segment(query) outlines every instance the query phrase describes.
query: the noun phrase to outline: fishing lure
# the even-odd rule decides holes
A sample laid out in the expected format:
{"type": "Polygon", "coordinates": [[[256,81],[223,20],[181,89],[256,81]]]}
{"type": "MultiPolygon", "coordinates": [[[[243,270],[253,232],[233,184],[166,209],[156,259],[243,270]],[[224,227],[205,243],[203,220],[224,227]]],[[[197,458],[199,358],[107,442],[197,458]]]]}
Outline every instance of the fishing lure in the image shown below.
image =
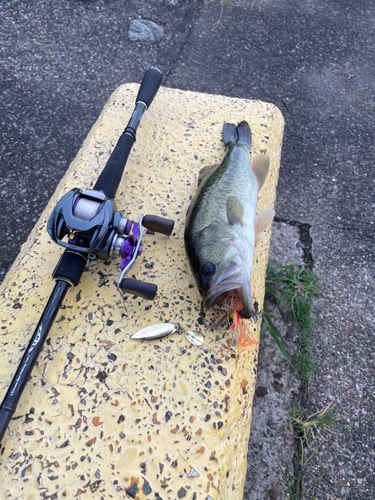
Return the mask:
{"type": "Polygon", "coordinates": [[[242,302],[239,300],[233,300],[232,309],[228,315],[228,319],[229,329],[233,331],[233,335],[237,343],[240,347],[249,352],[253,352],[257,347],[259,343],[253,336],[252,332],[250,330],[247,326],[245,321],[239,314],[242,309],[242,302]]]}
{"type": "MultiPolygon", "coordinates": [[[[224,304],[221,308],[225,313],[227,315],[228,329],[223,338],[216,352],[218,352],[225,341],[229,333],[232,332],[233,338],[236,344],[243,349],[249,352],[254,352],[254,351],[259,343],[254,337],[251,331],[247,326],[245,321],[240,314],[243,306],[241,300],[232,294],[228,296],[224,302],[224,304]]],[[[214,322],[216,323],[220,322],[224,319],[222,315],[221,317],[214,322]]]]}
{"type": "Polygon", "coordinates": [[[180,327],[179,324],[167,323],[158,324],[149,326],[142,329],[130,337],[133,340],[143,340],[147,341],[161,339],[179,331],[180,327]]]}
{"type": "Polygon", "coordinates": [[[185,336],[189,342],[193,345],[198,346],[204,345],[204,339],[203,335],[198,332],[194,331],[188,331],[184,330],[185,336]]]}
{"type": "Polygon", "coordinates": [[[164,338],[180,331],[184,332],[186,338],[192,345],[199,346],[204,344],[204,337],[199,332],[193,331],[188,331],[183,328],[179,323],[160,323],[162,324],[151,325],[142,329],[130,337],[132,340],[149,341],[160,339],[164,338]]]}
{"type": "MultiPolygon", "coordinates": [[[[184,333],[187,340],[194,346],[205,346],[217,354],[226,339],[228,335],[231,331],[236,344],[243,349],[249,352],[254,352],[259,343],[253,336],[253,334],[247,326],[245,320],[241,317],[240,312],[243,307],[241,300],[232,295],[230,295],[223,308],[227,315],[229,327],[216,351],[204,343],[204,337],[200,332],[185,329],[178,323],[163,323],[147,326],[129,337],[133,340],[144,341],[150,341],[162,339],[180,331],[184,333]]],[[[219,318],[215,323],[220,322],[219,318]]]]}

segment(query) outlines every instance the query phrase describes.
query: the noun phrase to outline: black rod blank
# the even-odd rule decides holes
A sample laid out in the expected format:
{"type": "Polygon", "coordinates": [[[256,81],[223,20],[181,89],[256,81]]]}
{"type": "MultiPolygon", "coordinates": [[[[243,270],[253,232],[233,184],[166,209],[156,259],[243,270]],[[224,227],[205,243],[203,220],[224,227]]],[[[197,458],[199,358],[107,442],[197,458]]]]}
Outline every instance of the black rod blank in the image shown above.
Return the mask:
{"type": "Polygon", "coordinates": [[[18,402],[25,386],[50,330],[62,302],[70,286],[67,282],[61,281],[57,282],[27,348],[19,366],[3,401],[0,407],[0,443],[2,439],[9,422],[16,408],[18,402]]]}

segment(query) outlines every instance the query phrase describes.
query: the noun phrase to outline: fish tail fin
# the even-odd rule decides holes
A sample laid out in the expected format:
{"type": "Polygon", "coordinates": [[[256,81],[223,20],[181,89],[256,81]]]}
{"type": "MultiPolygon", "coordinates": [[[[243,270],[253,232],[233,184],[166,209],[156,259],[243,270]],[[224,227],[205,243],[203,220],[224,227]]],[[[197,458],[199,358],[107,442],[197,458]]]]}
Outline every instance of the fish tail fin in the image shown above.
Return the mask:
{"type": "Polygon", "coordinates": [[[247,145],[250,150],[251,148],[252,143],[251,134],[251,130],[249,125],[246,121],[242,121],[237,127],[238,137],[238,143],[247,145]]]}
{"type": "Polygon", "coordinates": [[[225,145],[226,145],[231,142],[235,143],[238,141],[238,137],[237,128],[235,124],[229,123],[224,123],[223,128],[223,140],[225,145]]]}
{"type": "Polygon", "coordinates": [[[249,125],[246,121],[242,121],[241,123],[237,125],[230,123],[224,123],[223,128],[223,136],[224,144],[226,145],[231,142],[233,143],[244,144],[251,150],[251,130],[249,125]]]}

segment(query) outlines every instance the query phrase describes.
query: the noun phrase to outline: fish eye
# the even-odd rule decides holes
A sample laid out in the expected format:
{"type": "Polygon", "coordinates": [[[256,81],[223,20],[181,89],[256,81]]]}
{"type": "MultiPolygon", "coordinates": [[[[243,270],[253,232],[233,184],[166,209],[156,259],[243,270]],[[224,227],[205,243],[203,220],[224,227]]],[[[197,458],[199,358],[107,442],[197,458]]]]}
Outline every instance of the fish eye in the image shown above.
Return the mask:
{"type": "Polygon", "coordinates": [[[207,263],[203,265],[201,269],[201,273],[207,276],[210,276],[214,274],[216,269],[214,264],[210,263],[207,263]]]}

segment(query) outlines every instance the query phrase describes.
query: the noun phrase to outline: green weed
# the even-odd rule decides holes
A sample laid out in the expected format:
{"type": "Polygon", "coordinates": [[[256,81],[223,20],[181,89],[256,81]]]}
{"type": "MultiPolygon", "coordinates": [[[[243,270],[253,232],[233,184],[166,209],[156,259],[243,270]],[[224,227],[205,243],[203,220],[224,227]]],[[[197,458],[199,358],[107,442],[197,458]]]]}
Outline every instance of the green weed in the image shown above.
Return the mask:
{"type": "MultiPolygon", "coordinates": [[[[295,477],[287,477],[285,473],[282,469],[278,461],[277,463],[278,467],[281,473],[287,491],[285,496],[284,488],[282,486],[279,481],[280,492],[282,496],[283,500],[289,499],[290,500],[300,500],[304,499],[312,487],[324,479],[318,479],[308,486],[306,491],[302,492],[303,471],[307,464],[313,457],[320,447],[320,444],[313,452],[306,461],[304,455],[304,449],[302,445],[301,450],[301,456],[300,461],[296,469],[296,473],[295,477]]],[[[311,500],[314,500],[318,497],[314,496],[311,500]]]]}
{"type": "MultiPolygon", "coordinates": [[[[302,492],[302,485],[303,477],[306,466],[313,457],[323,443],[320,443],[310,455],[308,459],[305,459],[305,449],[312,444],[320,430],[329,430],[329,426],[357,428],[354,426],[338,422],[342,415],[333,416],[335,407],[330,404],[323,410],[306,418],[306,410],[301,404],[294,404],[290,410],[289,415],[296,438],[299,444],[298,449],[298,458],[295,464],[295,477],[287,477],[278,461],[277,464],[284,482],[284,487],[279,483],[281,493],[283,500],[287,498],[290,500],[300,500],[304,499],[314,485],[323,480],[323,478],[317,480],[307,487],[306,491],[302,492]]],[[[316,499],[315,495],[312,500],[316,499]]]]}
{"type": "Polygon", "coordinates": [[[311,270],[299,265],[275,266],[271,260],[267,266],[266,279],[266,293],[270,299],[280,304],[284,311],[291,308],[296,318],[303,308],[301,304],[311,301],[312,299],[321,295],[318,289],[318,283],[316,274],[311,270]]]}
{"type": "Polygon", "coordinates": [[[311,356],[311,343],[310,338],[314,328],[314,314],[312,300],[320,296],[317,277],[313,271],[302,266],[295,265],[281,266],[275,266],[271,260],[267,267],[266,280],[266,299],[279,305],[283,312],[291,311],[294,319],[299,326],[299,333],[297,343],[297,349],[292,359],[286,348],[286,344],[283,337],[270,318],[276,319],[264,310],[263,317],[264,321],[261,331],[261,338],[267,329],[288,361],[298,370],[303,380],[311,381],[313,370],[314,362],[311,356]]]}
{"type": "Polygon", "coordinates": [[[292,363],[299,373],[302,379],[307,381],[311,381],[313,372],[314,363],[313,359],[308,351],[303,351],[302,349],[298,349],[296,353],[294,354],[292,363]]]}
{"type": "Polygon", "coordinates": [[[261,338],[263,337],[266,330],[268,330],[273,339],[276,343],[290,364],[293,366],[291,359],[288,352],[286,348],[286,342],[284,338],[280,332],[274,324],[271,319],[277,319],[264,311],[263,312],[263,323],[261,328],[260,337],[261,338]]]}
{"type": "Polygon", "coordinates": [[[302,446],[307,443],[311,443],[316,438],[316,434],[321,430],[327,430],[329,426],[357,428],[354,425],[344,424],[338,421],[343,415],[332,416],[336,407],[330,404],[322,411],[306,418],[306,410],[301,404],[296,404],[292,406],[289,414],[293,427],[298,437],[301,441],[302,446]]]}

